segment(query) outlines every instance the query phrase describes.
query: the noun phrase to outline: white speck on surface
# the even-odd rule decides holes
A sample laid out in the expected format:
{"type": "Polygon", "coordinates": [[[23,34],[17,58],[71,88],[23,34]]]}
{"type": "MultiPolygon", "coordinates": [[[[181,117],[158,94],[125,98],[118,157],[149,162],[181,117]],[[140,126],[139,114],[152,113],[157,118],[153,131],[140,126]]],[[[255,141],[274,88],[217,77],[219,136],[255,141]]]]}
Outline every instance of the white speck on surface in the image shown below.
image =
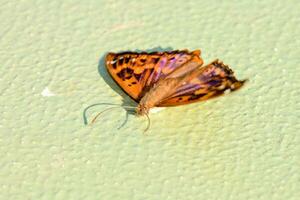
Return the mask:
{"type": "Polygon", "coordinates": [[[160,111],[165,109],[165,107],[155,107],[150,109],[150,113],[156,113],[160,112],[160,111]]]}
{"type": "Polygon", "coordinates": [[[48,87],[47,87],[42,91],[41,95],[45,97],[55,96],[55,94],[54,93],[50,91],[48,87]]]}

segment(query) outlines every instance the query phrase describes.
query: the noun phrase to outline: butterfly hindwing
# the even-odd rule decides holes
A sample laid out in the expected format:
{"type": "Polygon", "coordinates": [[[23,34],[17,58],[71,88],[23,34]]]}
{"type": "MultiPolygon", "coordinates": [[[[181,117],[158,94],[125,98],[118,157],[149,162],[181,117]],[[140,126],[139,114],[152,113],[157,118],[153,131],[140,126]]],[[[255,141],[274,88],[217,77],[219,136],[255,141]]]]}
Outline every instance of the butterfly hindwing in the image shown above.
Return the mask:
{"type": "Polygon", "coordinates": [[[181,82],[176,89],[174,93],[159,103],[159,107],[180,105],[205,100],[221,95],[226,91],[232,91],[236,90],[242,86],[245,81],[241,81],[237,80],[233,74],[233,71],[226,65],[225,65],[217,60],[210,64],[203,67],[200,67],[185,75],[179,81],[181,82]]]}
{"type": "Polygon", "coordinates": [[[106,57],[106,66],[109,72],[112,77],[123,90],[135,100],[139,101],[142,97],[151,87],[155,83],[171,74],[182,66],[190,61],[196,62],[200,64],[204,63],[200,57],[200,51],[198,50],[190,52],[186,50],[181,51],[160,52],[146,53],[145,52],[139,53],[130,52],[116,53],[109,53],[106,57]]]}

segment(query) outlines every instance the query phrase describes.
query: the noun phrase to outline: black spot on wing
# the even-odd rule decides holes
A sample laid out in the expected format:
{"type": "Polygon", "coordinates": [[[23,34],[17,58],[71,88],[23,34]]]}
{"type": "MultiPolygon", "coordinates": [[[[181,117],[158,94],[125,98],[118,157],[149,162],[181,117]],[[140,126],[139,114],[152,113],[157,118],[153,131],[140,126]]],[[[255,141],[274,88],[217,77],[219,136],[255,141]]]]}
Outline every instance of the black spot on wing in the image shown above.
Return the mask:
{"type": "Polygon", "coordinates": [[[175,101],[178,102],[182,101],[182,99],[184,98],[180,97],[175,101]]]}
{"type": "Polygon", "coordinates": [[[129,57],[125,57],[124,59],[124,63],[129,63],[130,58],[129,57]]]}
{"type": "Polygon", "coordinates": [[[199,94],[195,95],[197,94],[192,94],[189,98],[188,100],[195,100],[200,98],[206,95],[206,93],[202,93],[204,94],[199,94]]]}
{"type": "Polygon", "coordinates": [[[160,57],[156,57],[158,58],[152,58],[152,62],[155,64],[159,61],[160,57]]]}
{"type": "Polygon", "coordinates": [[[133,70],[129,68],[126,68],[122,69],[118,74],[117,72],[117,76],[123,80],[128,79],[130,79],[131,78],[133,74],[133,70]]]}
{"type": "Polygon", "coordinates": [[[112,65],[113,69],[116,69],[117,67],[117,62],[113,61],[112,65]]]}
{"type": "Polygon", "coordinates": [[[123,64],[124,59],[122,57],[118,59],[118,64],[121,65],[123,64]]]}
{"type": "Polygon", "coordinates": [[[144,66],[146,62],[146,59],[145,58],[141,58],[139,61],[139,64],[142,66],[144,66]]]}
{"type": "Polygon", "coordinates": [[[139,81],[142,74],[137,74],[135,73],[133,74],[137,81],[138,80],[139,81]]]}

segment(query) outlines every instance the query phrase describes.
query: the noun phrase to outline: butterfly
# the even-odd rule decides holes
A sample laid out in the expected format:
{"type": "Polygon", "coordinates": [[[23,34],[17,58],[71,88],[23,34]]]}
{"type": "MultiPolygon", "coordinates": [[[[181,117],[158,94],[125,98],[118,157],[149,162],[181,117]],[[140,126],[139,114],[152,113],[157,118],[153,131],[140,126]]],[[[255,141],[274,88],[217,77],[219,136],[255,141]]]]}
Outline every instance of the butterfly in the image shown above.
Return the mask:
{"type": "Polygon", "coordinates": [[[234,91],[242,87],[246,80],[237,80],[232,70],[226,65],[217,59],[210,63],[203,66],[203,61],[201,57],[201,50],[190,51],[186,50],[174,50],[176,51],[158,52],[153,52],[149,53],[143,52],[139,53],[135,52],[108,53],[105,60],[107,70],[116,83],[134,100],[138,103],[136,110],[137,115],[147,115],[150,109],[154,107],[165,107],[182,105],[205,100],[222,95],[228,91],[234,91]]]}

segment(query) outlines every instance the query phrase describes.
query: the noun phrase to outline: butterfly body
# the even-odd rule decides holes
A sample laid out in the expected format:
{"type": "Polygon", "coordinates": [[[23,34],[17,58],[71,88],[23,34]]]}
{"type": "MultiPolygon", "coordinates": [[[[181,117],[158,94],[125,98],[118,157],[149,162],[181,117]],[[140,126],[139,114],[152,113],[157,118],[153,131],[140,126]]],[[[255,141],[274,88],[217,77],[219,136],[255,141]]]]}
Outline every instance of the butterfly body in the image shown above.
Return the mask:
{"type": "Polygon", "coordinates": [[[208,99],[222,94],[228,90],[233,91],[241,87],[245,81],[240,81],[235,78],[231,69],[226,65],[216,60],[206,66],[202,66],[203,62],[200,56],[200,50],[192,51],[183,50],[183,51],[158,52],[148,53],[123,52],[118,54],[114,53],[109,53],[106,57],[106,66],[111,76],[127,94],[133,98],[138,104],[136,111],[138,115],[143,115],[148,113],[151,108],[156,107],[164,107],[181,105],[208,99]]]}
{"type": "Polygon", "coordinates": [[[177,79],[173,78],[171,79],[165,79],[160,81],[156,84],[143,96],[138,105],[137,110],[137,114],[139,115],[143,115],[148,113],[151,108],[158,106],[160,102],[174,92],[174,88],[176,88],[180,83],[177,79]]]}

